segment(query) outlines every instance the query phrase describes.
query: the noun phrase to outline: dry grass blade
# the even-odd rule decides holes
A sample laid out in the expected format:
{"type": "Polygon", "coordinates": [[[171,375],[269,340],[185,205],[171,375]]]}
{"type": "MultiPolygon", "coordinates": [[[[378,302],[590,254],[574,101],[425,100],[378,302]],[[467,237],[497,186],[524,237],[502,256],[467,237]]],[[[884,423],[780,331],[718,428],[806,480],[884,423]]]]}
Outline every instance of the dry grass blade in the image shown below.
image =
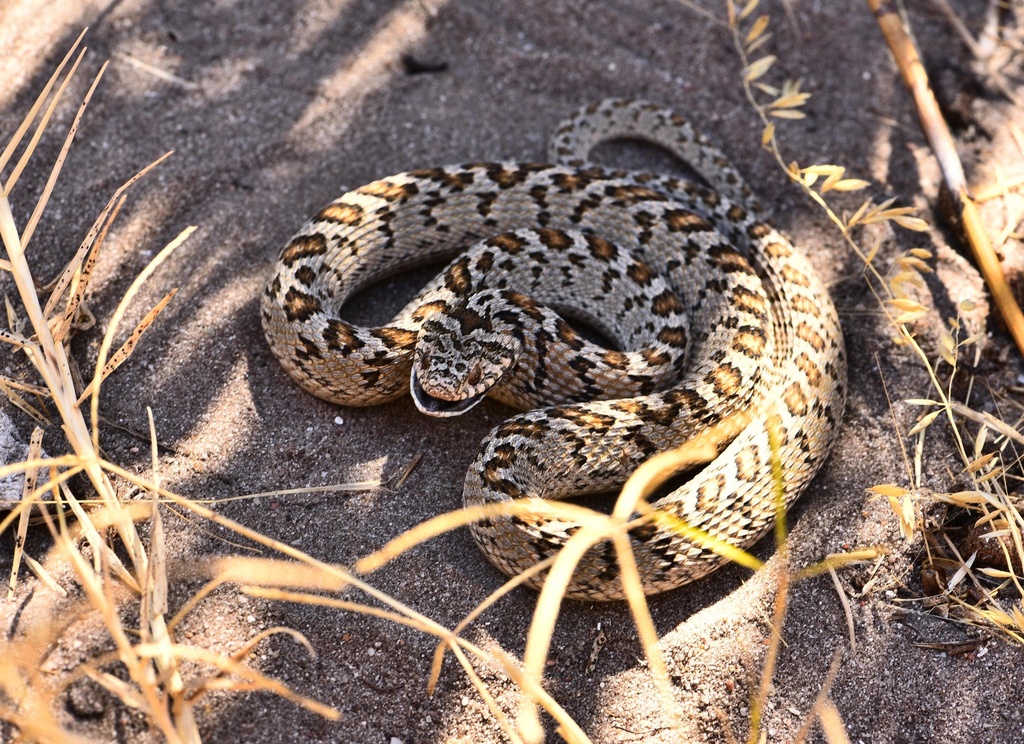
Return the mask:
{"type": "MultiPolygon", "coordinates": [[[[31,123],[47,98],[55,82],[81,42],[85,35],[87,29],[84,29],[72,45],[45,85],[27,114],[0,155],[0,171],[4,170],[7,164],[31,123]]],[[[9,195],[10,190],[6,185],[3,190],[4,195],[9,195]]]]}
{"type": "Polygon", "coordinates": [[[855,654],[857,650],[855,626],[851,608],[847,597],[837,574],[832,566],[829,566],[828,570],[838,597],[842,605],[847,624],[850,641],[850,652],[855,654]]]}
{"type": "Polygon", "coordinates": [[[363,574],[372,572],[406,551],[436,536],[481,520],[501,516],[531,515],[593,524],[607,519],[607,515],[569,503],[548,501],[536,498],[518,500],[504,504],[493,504],[470,507],[440,515],[417,525],[389,542],[379,550],[360,559],[355,565],[356,572],[363,574]]]}
{"type": "MultiPolygon", "coordinates": [[[[21,234],[22,250],[27,250],[31,238],[48,201],[66,158],[88,104],[106,69],[105,63],[96,75],[79,108],[66,136],[60,152],[26,225],[21,234]]],[[[64,87],[70,80],[75,70],[74,66],[58,93],[58,99],[64,87]]],[[[13,188],[14,175],[12,175],[7,188],[13,188]]],[[[26,151],[26,159],[30,155],[30,151],[26,151]]],[[[40,132],[45,125],[41,123],[40,132]]],[[[55,97],[54,105],[58,102],[55,97]]]]}
{"type": "MultiPolygon", "coordinates": [[[[52,98],[49,105],[37,125],[22,155],[4,186],[3,195],[9,196],[30,160],[40,139],[48,124],[51,117],[63,94],[74,75],[80,62],[86,50],[82,50],[79,54],[68,73],[52,98]]],[[[13,151],[20,143],[21,139],[37,113],[39,104],[45,99],[41,97],[26,116],[16,134],[11,140],[5,150],[13,151]]],[[[51,77],[46,87],[48,91],[59,77],[60,71],[64,63],[51,77]]],[[[74,46],[69,54],[74,51],[74,46]]]]}
{"type": "Polygon", "coordinates": [[[99,451],[98,435],[99,403],[99,391],[115,334],[122,318],[127,311],[128,306],[144,284],[152,274],[195,230],[196,226],[190,226],[184,230],[155,256],[135,279],[120,301],[110,320],[98,355],[94,377],[88,389],[92,393],[91,406],[91,425],[93,449],[99,451]]]}
{"type": "MultiPolygon", "coordinates": [[[[54,462],[62,463],[69,468],[54,478],[53,473],[56,468],[51,468],[51,480],[41,488],[44,491],[48,490],[56,483],[78,474],[82,469],[77,463],[77,459],[71,456],[66,456],[62,458],[34,460],[15,464],[24,467],[6,466],[0,469],[0,474],[8,470],[9,474],[40,467],[49,466],[54,462]]],[[[0,521],[0,534],[6,531],[22,513],[28,511],[33,504],[38,507],[39,489],[31,491],[28,498],[17,501],[0,501],[0,509],[10,509],[9,513],[0,521]]]]}
{"type": "Polygon", "coordinates": [[[834,706],[828,698],[841,665],[842,654],[838,649],[834,655],[824,682],[814,704],[794,737],[795,742],[806,742],[816,719],[820,721],[828,742],[847,742],[848,740],[842,720],[834,706]]]}
{"type": "Polygon", "coordinates": [[[177,292],[176,288],[168,292],[146,315],[135,328],[124,343],[112,354],[99,375],[83,392],[79,398],[79,404],[91,395],[97,384],[101,383],[122,364],[128,359],[144,333],[152,324],[177,292]]]}
{"type": "Polygon", "coordinates": [[[106,232],[125,199],[125,192],[141,178],[171,155],[174,151],[169,151],[150,163],[117,188],[90,228],[75,255],[69,262],[65,269],[53,280],[44,286],[52,291],[47,303],[45,315],[49,317],[81,262],[86,253],[95,248],[97,242],[101,242],[106,232]]]}
{"type": "MultiPolygon", "coordinates": [[[[22,494],[22,501],[24,505],[20,514],[9,583],[8,602],[13,600],[17,582],[17,578],[24,549],[24,544],[27,534],[32,502],[31,498],[35,490],[38,468],[33,467],[25,471],[22,494]]],[[[43,436],[43,430],[37,426],[34,430],[30,440],[28,460],[38,460],[40,456],[43,436]]]]}
{"type": "MultiPolygon", "coordinates": [[[[523,585],[535,576],[549,569],[555,560],[556,556],[552,556],[537,563],[504,583],[471,611],[452,631],[452,636],[459,636],[465,628],[499,600],[519,586],[523,585]]],[[[447,650],[455,651],[457,647],[446,640],[442,640],[438,645],[435,651],[427,686],[428,694],[433,695],[440,677],[444,657],[447,650]]]]}
{"type": "MultiPolygon", "coordinates": [[[[523,740],[518,734],[505,712],[490,693],[486,685],[477,672],[470,660],[457,644],[453,644],[451,648],[453,655],[462,667],[474,688],[485,702],[506,737],[514,744],[523,744],[523,740]]],[[[429,694],[434,694],[431,690],[429,694]]]]}
{"type": "MultiPolygon", "coordinates": [[[[197,662],[217,668],[221,675],[235,675],[247,681],[248,685],[225,679],[214,678],[206,680],[202,683],[203,689],[252,690],[260,690],[272,692],[330,720],[337,720],[341,716],[335,709],[296,693],[279,681],[272,679],[233,659],[198,647],[181,644],[172,644],[169,649],[175,658],[197,662]]],[[[154,658],[165,652],[161,644],[138,644],[135,649],[141,659],[154,658]]]]}
{"type": "MultiPolygon", "coordinates": [[[[573,744],[588,744],[591,740],[579,726],[550,695],[534,677],[520,669],[508,655],[496,650],[492,655],[500,662],[502,669],[524,693],[547,711],[555,720],[558,725],[558,733],[564,740],[573,744]]],[[[532,722],[520,720],[521,728],[528,727],[524,734],[524,740],[528,742],[543,741],[543,732],[532,726],[532,722]]]]}
{"type": "Polygon", "coordinates": [[[44,425],[48,424],[49,420],[43,411],[30,403],[23,397],[6,384],[6,381],[0,380],[0,389],[12,404],[32,418],[37,424],[44,425]]]}
{"type": "Polygon", "coordinates": [[[53,332],[54,338],[60,342],[64,340],[64,336],[82,302],[94,269],[100,249],[110,227],[117,216],[126,199],[123,197],[116,202],[114,208],[105,213],[105,219],[93,226],[100,226],[97,234],[88,235],[66,268],[53,282],[53,289],[44,308],[44,316],[50,319],[59,301],[68,287],[72,288],[63,317],[55,322],[53,332]]]}
{"type": "Polygon", "coordinates": [[[64,482],[60,482],[54,489],[54,499],[56,503],[62,495],[63,501],[59,502],[67,505],[74,514],[87,540],[95,552],[95,559],[97,563],[105,557],[108,567],[113,569],[121,581],[135,592],[141,591],[140,584],[121,560],[89,519],[83,507],[64,482]],[[57,487],[61,490],[58,494],[57,487]]]}
{"type": "MultiPolygon", "coordinates": [[[[29,344],[29,340],[18,333],[0,328],[0,341],[6,342],[18,348],[23,348],[29,344]]],[[[7,261],[2,262],[9,265],[7,261]]]]}

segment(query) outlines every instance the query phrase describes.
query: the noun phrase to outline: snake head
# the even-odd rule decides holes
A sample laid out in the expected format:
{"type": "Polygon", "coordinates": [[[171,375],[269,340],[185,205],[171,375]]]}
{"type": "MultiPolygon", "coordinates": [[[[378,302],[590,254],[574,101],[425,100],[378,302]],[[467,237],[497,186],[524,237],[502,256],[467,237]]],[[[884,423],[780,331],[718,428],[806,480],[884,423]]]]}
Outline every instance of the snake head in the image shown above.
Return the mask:
{"type": "Polygon", "coordinates": [[[460,415],[477,405],[517,362],[522,351],[522,344],[504,322],[497,321],[495,314],[504,308],[503,296],[508,293],[494,291],[484,291],[475,294],[456,307],[433,315],[423,323],[418,334],[411,374],[411,393],[417,408],[428,416],[447,417],[460,415]]]}

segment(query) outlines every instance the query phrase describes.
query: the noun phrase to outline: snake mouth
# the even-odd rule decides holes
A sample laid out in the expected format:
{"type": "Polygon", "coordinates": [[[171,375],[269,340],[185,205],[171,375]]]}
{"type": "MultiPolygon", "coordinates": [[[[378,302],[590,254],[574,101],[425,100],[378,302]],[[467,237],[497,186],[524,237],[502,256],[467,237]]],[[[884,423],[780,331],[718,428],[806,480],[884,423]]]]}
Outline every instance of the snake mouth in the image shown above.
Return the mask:
{"type": "Polygon", "coordinates": [[[417,408],[426,415],[437,417],[453,417],[463,414],[474,407],[485,397],[484,393],[460,400],[454,401],[439,398],[431,395],[423,389],[414,368],[411,375],[411,394],[417,408]]]}

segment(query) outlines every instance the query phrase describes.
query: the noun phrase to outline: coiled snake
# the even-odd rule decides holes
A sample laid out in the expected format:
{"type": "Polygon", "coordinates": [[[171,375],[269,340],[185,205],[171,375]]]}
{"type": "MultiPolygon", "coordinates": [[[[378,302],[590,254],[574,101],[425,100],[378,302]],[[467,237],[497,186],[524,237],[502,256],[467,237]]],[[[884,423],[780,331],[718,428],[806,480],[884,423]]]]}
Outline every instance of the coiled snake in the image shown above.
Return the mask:
{"type": "MultiPolygon", "coordinates": [[[[776,511],[767,420],[775,420],[787,506],[806,487],[836,439],[844,403],[845,353],[835,308],[808,262],[765,220],[744,181],[727,160],[676,114],[649,103],[611,100],[584,109],[558,129],[549,152],[556,164],[482,163],[413,171],[381,179],[343,195],[314,217],[283,249],[262,299],[262,321],[270,347],[292,377],[311,394],[346,406],[384,403],[411,391],[417,406],[428,415],[460,415],[488,395],[522,410],[489,433],[465,478],[466,505],[526,497],[562,498],[618,488],[642,462],[738,412],[748,422],[695,477],[652,504],[657,514],[673,516],[735,546],[749,546],[770,528],[776,511]],[[341,319],[342,306],[354,292],[399,270],[455,258],[387,327],[361,328],[341,319]],[[649,140],[684,159],[712,188],[675,177],[602,169],[584,162],[599,141],[624,137],[649,140]],[[580,337],[564,317],[592,324],[618,347],[615,351],[580,337]]],[[[671,520],[654,519],[629,533],[646,592],[656,593],[680,586],[715,569],[724,559],[671,530],[671,520]]],[[[472,532],[487,558],[512,576],[559,550],[579,526],[539,517],[495,518],[473,525],[472,532]]],[[[614,550],[602,543],[585,555],[569,586],[569,596],[603,600],[623,597],[614,550]]]]}

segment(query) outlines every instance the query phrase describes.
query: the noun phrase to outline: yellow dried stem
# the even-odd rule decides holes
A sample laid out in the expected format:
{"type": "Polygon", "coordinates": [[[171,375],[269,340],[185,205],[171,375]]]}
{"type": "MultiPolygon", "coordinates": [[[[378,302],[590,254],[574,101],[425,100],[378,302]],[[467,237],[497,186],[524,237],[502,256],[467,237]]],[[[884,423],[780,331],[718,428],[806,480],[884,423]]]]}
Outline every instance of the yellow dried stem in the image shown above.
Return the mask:
{"type": "MultiPolygon", "coordinates": [[[[24,543],[27,536],[27,531],[31,511],[32,497],[35,491],[38,470],[37,466],[25,469],[22,493],[22,501],[25,505],[20,515],[16,537],[9,584],[8,601],[13,601],[21,561],[24,551],[24,543]]],[[[28,454],[28,460],[39,460],[42,446],[43,432],[42,428],[36,427],[31,435],[28,454]]]]}
{"type": "MultiPolygon", "coordinates": [[[[25,133],[51,91],[53,86],[85,35],[87,29],[84,29],[72,45],[45,85],[27,114],[0,155],[0,171],[4,170],[10,158],[23,138],[25,133]]],[[[3,189],[4,195],[9,195],[10,191],[7,187],[3,189]]]]}
{"type": "MultiPolygon", "coordinates": [[[[84,48],[79,54],[51,101],[37,125],[35,130],[20,158],[3,188],[3,196],[9,196],[31,158],[40,139],[48,124],[53,112],[74,75],[81,60],[85,53],[84,48]]],[[[41,96],[23,120],[22,126],[18,130],[8,145],[7,150],[13,151],[20,142],[27,127],[35,117],[43,97],[41,96]]],[[[49,89],[59,77],[60,67],[52,76],[44,90],[49,89]]],[[[73,52],[74,46],[68,54],[73,52]]]]}
{"type": "MultiPolygon", "coordinates": [[[[113,338],[130,302],[152,274],[195,230],[196,226],[190,226],[184,230],[152,259],[132,283],[120,301],[112,316],[99,351],[95,373],[88,390],[94,393],[98,393],[113,342],[113,338]]],[[[93,393],[91,403],[91,416],[92,444],[95,451],[99,451],[98,434],[98,410],[99,396],[93,393]]],[[[76,409],[79,404],[76,400],[76,409]]]]}
{"type": "Polygon", "coordinates": [[[64,270],[52,283],[52,290],[44,309],[44,316],[49,320],[66,289],[70,287],[71,293],[65,311],[63,320],[56,323],[54,333],[56,339],[59,335],[60,325],[68,326],[80,304],[86,290],[102,244],[110,227],[125,202],[123,195],[117,202],[113,209],[108,208],[103,211],[73,257],[64,270]]]}
{"type": "Polygon", "coordinates": [[[7,385],[6,380],[0,380],[0,389],[7,397],[12,404],[32,418],[37,424],[46,425],[50,423],[47,416],[43,412],[29,402],[7,385]]]}
{"type": "Polygon", "coordinates": [[[122,364],[128,359],[144,333],[152,324],[177,292],[176,287],[166,294],[146,315],[135,328],[128,338],[117,351],[112,354],[108,362],[104,366],[98,380],[94,379],[78,399],[79,405],[92,394],[97,385],[101,383],[122,364]]]}
{"type": "MultiPolygon", "coordinates": [[[[27,250],[32,235],[52,192],[54,186],[62,168],[87,106],[107,67],[105,62],[95,77],[80,106],[66,136],[60,152],[26,225],[21,234],[22,250],[27,250]]],[[[73,67],[65,81],[65,86],[74,72],[73,67]]],[[[13,174],[7,188],[13,187],[13,174]]]]}

